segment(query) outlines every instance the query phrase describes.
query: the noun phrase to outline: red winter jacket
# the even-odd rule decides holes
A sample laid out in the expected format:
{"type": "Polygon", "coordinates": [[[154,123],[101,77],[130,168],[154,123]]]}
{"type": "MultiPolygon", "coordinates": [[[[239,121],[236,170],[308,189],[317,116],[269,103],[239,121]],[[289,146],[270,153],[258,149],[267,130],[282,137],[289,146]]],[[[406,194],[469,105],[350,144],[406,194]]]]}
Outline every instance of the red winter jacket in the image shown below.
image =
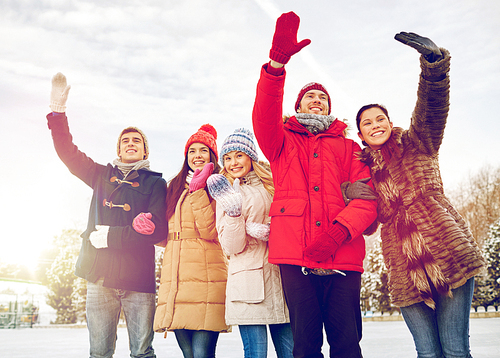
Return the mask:
{"type": "Polygon", "coordinates": [[[369,168],[358,160],[356,154],[361,150],[358,144],[344,136],[345,123],[335,120],[326,131],[316,135],[311,134],[293,116],[283,125],[282,114],[282,104],[285,75],[274,76],[266,72],[267,64],[262,69],[253,110],[253,126],[256,138],[262,151],[269,161],[272,169],[275,188],[274,198],[269,214],[272,218],[269,242],[269,262],[276,264],[289,264],[315,268],[333,269],[363,272],[363,261],[365,254],[365,244],[362,232],[376,219],[377,201],[355,199],[345,206],[339,186],[345,181],[353,182],[370,176],[369,168]],[[350,237],[339,248],[334,257],[322,262],[311,261],[303,255],[303,249],[315,241],[322,232],[327,230],[335,220],[349,229],[350,237]]]}

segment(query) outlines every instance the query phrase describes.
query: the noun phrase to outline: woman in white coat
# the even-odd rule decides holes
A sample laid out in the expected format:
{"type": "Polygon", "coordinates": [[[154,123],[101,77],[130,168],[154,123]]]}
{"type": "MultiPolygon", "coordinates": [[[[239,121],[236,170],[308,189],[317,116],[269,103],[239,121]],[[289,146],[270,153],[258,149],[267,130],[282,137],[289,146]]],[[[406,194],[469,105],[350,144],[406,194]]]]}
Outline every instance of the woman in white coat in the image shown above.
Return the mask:
{"type": "Polygon", "coordinates": [[[222,248],[229,257],[228,277],[226,289],[226,304],[225,317],[227,325],[238,325],[244,346],[245,358],[266,357],[268,349],[267,330],[268,326],[278,358],[292,357],[293,341],[288,312],[282,288],[279,267],[268,262],[269,211],[274,192],[274,188],[271,173],[263,165],[259,164],[252,133],[242,127],[225,139],[220,154],[223,166],[221,173],[212,175],[207,181],[209,192],[216,201],[216,226],[222,248]]]}

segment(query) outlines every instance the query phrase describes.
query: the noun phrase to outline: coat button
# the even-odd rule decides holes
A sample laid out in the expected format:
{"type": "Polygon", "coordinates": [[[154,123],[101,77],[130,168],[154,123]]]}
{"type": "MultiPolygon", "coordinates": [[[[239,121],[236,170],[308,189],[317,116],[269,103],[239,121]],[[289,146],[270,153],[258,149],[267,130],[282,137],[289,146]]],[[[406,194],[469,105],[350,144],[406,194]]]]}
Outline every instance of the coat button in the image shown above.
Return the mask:
{"type": "Polygon", "coordinates": [[[314,189],[316,192],[319,191],[319,186],[315,186],[314,189]]]}
{"type": "Polygon", "coordinates": [[[285,208],[283,206],[280,210],[281,213],[284,213],[285,212],[285,208]]]}
{"type": "Polygon", "coordinates": [[[313,155],[315,159],[316,158],[318,157],[318,153],[314,153],[313,155]]]}
{"type": "Polygon", "coordinates": [[[321,226],[321,222],[320,221],[316,221],[316,226],[319,226],[317,227],[321,226]]]}

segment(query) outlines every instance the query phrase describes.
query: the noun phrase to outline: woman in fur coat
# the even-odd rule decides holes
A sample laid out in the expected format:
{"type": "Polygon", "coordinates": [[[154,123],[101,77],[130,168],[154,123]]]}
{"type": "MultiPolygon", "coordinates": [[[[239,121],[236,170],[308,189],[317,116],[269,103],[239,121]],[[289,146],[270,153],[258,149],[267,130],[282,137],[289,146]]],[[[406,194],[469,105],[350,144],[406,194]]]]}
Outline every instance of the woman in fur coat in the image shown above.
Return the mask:
{"type": "Polygon", "coordinates": [[[370,166],[373,184],[378,195],[378,219],[382,224],[381,235],[383,255],[389,274],[389,287],[393,304],[400,307],[406,323],[413,336],[419,357],[471,357],[469,345],[469,317],[474,287],[474,276],[480,272],[485,262],[471,233],[464,220],[445,197],[438,162],[438,153],[442,140],[449,108],[449,83],[450,54],[446,49],[438,48],[430,39],[411,33],[402,32],[396,35],[395,39],[416,49],[420,54],[421,73],[418,90],[418,99],[412,116],[409,130],[393,127],[386,108],[375,103],[360,108],[356,119],[359,137],[366,146],[359,158],[370,166]]]}
{"type": "Polygon", "coordinates": [[[271,172],[259,163],[253,136],[248,130],[241,128],[226,138],[221,148],[220,153],[223,168],[220,174],[209,177],[207,184],[210,193],[217,203],[216,210],[216,224],[220,242],[225,252],[229,257],[229,268],[226,295],[226,304],[225,319],[227,325],[238,325],[244,347],[245,357],[266,358],[268,349],[267,332],[268,325],[278,358],[292,358],[293,340],[288,311],[283,292],[279,267],[268,262],[269,212],[274,192],[274,187],[271,172]]]}

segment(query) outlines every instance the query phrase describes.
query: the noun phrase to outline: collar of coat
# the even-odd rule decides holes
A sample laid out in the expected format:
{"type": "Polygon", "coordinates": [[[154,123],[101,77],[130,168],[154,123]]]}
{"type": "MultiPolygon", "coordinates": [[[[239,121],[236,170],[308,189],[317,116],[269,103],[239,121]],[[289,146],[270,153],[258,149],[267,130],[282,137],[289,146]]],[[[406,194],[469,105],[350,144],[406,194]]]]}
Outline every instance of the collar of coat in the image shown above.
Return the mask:
{"type": "MultiPolygon", "coordinates": [[[[303,125],[298,122],[296,116],[291,116],[286,120],[284,124],[285,128],[294,132],[311,136],[315,136],[309,132],[303,125]]],[[[325,131],[317,134],[327,134],[337,136],[345,136],[345,131],[347,127],[347,124],[335,118],[329,128],[325,131]]]]}
{"type": "MultiPolygon", "coordinates": [[[[382,158],[381,151],[372,149],[371,147],[367,146],[359,153],[359,159],[363,162],[370,166],[376,159],[381,160],[382,158]]],[[[402,137],[404,129],[400,127],[393,127],[391,135],[396,141],[401,148],[402,145],[402,137]]]]}

